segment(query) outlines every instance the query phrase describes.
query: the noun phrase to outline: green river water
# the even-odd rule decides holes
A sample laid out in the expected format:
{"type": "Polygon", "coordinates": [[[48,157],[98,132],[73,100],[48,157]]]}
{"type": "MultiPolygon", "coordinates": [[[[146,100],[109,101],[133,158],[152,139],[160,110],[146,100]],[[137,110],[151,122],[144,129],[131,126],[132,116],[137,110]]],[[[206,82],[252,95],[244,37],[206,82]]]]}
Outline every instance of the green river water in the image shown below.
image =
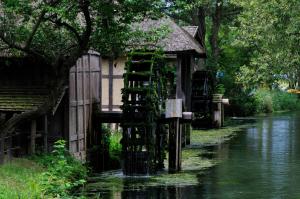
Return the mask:
{"type": "MultiPolygon", "coordinates": [[[[300,199],[300,112],[296,113],[286,113],[254,118],[256,123],[248,127],[229,142],[209,149],[214,159],[218,164],[212,168],[205,171],[196,167],[198,159],[191,159],[190,165],[185,165],[181,174],[171,175],[164,173],[157,177],[145,177],[129,178],[122,175],[121,171],[115,171],[104,173],[94,178],[94,182],[89,185],[89,189],[93,196],[110,199],[126,198],[143,199],[161,198],[174,199],[184,198],[191,199],[205,198],[212,199],[229,199],[233,198],[246,199],[270,198],[272,199],[291,198],[300,199]]],[[[202,149],[195,149],[192,153],[198,153],[202,149]]],[[[210,160],[207,164],[213,164],[210,160]]],[[[198,164],[205,164],[202,161],[198,164]]]]}

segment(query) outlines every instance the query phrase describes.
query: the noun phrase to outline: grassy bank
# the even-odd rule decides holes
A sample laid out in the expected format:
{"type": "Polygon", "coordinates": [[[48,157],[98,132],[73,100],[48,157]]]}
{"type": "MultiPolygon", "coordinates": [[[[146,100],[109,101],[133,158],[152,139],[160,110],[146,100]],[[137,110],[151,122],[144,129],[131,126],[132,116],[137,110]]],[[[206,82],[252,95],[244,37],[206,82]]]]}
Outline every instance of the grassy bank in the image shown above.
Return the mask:
{"type": "Polygon", "coordinates": [[[53,153],[38,156],[27,159],[15,159],[1,166],[0,167],[0,199],[24,199],[57,198],[79,198],[73,194],[77,192],[78,188],[84,184],[87,176],[87,169],[79,162],[69,155],[69,154],[65,149],[65,141],[61,140],[55,144],[53,153]]]}
{"type": "Polygon", "coordinates": [[[20,198],[24,199],[39,198],[45,198],[41,185],[40,181],[41,181],[42,174],[45,170],[43,167],[34,162],[30,160],[24,159],[13,159],[12,161],[4,165],[0,166],[0,199],[14,199],[20,198]]]}

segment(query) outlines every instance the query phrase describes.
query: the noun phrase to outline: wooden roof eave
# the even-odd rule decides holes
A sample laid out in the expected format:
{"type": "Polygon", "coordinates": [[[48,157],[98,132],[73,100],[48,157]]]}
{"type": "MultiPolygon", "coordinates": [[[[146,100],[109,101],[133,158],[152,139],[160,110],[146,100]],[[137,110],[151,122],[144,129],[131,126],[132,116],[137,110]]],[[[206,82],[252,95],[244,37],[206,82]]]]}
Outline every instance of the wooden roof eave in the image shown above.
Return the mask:
{"type": "Polygon", "coordinates": [[[207,58],[207,57],[206,53],[199,53],[194,50],[186,50],[184,51],[167,51],[164,53],[169,54],[184,55],[189,54],[194,56],[198,58],[207,58]]]}

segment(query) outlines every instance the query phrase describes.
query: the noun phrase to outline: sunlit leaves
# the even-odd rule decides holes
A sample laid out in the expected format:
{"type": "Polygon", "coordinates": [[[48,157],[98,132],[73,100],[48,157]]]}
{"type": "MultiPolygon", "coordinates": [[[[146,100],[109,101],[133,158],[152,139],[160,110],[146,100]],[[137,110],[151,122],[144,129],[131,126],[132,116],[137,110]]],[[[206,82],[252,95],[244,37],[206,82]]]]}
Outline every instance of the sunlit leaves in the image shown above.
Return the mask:
{"type": "MultiPolygon", "coordinates": [[[[262,74],[262,79],[254,75],[252,79],[256,79],[258,84],[261,83],[270,83],[270,87],[272,84],[271,78],[275,81],[277,77],[283,77],[290,76],[290,81],[293,82],[298,81],[293,78],[298,75],[290,75],[292,70],[294,74],[299,73],[300,67],[299,45],[300,25],[300,2],[295,0],[273,0],[267,1],[257,0],[243,1],[231,0],[238,5],[243,7],[243,12],[239,17],[240,27],[236,29],[239,34],[235,42],[238,46],[242,46],[254,48],[257,51],[252,54],[250,65],[246,66],[259,72],[258,76],[262,74]]],[[[244,69],[244,82],[248,81],[247,76],[249,76],[244,69]]]]}

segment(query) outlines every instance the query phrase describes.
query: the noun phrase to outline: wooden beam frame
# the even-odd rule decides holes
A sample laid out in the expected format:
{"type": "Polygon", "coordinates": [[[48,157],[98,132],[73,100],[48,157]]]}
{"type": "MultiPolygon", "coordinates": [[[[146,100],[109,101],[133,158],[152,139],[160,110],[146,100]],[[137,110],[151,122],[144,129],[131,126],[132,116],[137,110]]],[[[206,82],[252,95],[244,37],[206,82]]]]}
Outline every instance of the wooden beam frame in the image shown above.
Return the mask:
{"type": "Polygon", "coordinates": [[[31,128],[30,143],[30,151],[31,155],[35,154],[36,150],[35,146],[36,142],[36,136],[37,126],[37,122],[36,120],[32,120],[31,123],[31,128]]]}

